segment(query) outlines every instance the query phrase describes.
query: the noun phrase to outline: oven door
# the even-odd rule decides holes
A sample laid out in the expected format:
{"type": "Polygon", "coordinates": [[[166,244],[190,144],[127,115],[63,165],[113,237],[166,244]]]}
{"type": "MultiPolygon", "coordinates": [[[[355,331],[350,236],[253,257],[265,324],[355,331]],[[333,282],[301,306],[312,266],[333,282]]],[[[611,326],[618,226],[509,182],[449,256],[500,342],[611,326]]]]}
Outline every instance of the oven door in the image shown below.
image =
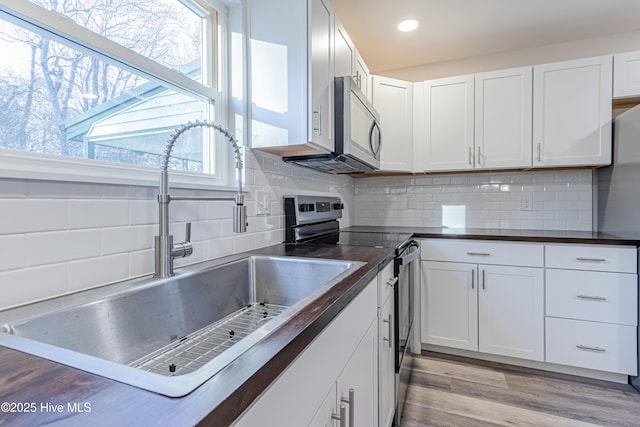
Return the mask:
{"type": "Polygon", "coordinates": [[[418,261],[420,257],[420,248],[418,242],[411,240],[400,249],[395,261],[396,275],[398,279],[395,292],[395,316],[396,348],[395,364],[396,372],[396,411],[394,425],[399,425],[402,415],[407,392],[410,381],[413,362],[409,349],[412,339],[414,312],[415,288],[418,278],[418,261]]]}

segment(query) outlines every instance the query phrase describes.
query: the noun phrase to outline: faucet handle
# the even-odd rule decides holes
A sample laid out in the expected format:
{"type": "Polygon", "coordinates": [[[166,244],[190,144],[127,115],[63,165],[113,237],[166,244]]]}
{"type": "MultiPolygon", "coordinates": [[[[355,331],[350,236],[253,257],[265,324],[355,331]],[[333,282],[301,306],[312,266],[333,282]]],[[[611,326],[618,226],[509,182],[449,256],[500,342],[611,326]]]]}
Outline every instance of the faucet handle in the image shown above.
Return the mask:
{"type": "Polygon", "coordinates": [[[185,225],[185,242],[191,242],[191,222],[187,222],[185,225]]]}

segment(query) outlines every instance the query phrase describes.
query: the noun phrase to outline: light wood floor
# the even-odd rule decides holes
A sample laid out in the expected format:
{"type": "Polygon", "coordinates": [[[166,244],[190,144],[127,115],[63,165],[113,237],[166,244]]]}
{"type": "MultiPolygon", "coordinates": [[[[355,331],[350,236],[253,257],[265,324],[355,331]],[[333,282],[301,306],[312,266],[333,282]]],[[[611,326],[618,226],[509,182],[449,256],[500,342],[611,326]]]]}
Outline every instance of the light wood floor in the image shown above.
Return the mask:
{"type": "Polygon", "coordinates": [[[407,397],[402,427],[427,426],[529,426],[533,427],[594,426],[640,426],[640,393],[630,386],[535,370],[432,353],[425,353],[416,358],[410,386],[407,397]]]}

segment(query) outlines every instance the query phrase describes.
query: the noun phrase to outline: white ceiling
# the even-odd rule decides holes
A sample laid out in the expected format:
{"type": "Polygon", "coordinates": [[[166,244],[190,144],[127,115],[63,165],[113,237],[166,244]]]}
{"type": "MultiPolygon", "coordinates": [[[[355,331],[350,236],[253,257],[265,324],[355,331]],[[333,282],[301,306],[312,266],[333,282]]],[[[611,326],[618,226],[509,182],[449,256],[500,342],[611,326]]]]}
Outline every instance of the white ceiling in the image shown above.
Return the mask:
{"type": "Polygon", "coordinates": [[[330,0],[333,7],[371,71],[375,73],[523,49],[640,30],[640,0],[330,0]],[[401,33],[396,28],[398,23],[405,18],[414,18],[420,21],[419,29],[411,33],[401,33]]]}

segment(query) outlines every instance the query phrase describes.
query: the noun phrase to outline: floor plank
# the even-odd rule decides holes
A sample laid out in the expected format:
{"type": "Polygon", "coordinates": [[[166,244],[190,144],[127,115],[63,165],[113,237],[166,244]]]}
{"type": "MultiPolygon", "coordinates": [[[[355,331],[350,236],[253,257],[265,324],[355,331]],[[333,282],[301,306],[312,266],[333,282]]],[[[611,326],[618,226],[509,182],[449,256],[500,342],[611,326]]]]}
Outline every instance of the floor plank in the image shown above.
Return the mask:
{"type": "Polygon", "coordinates": [[[408,391],[402,427],[423,426],[473,426],[484,427],[495,426],[552,427],[575,426],[616,426],[625,427],[640,426],[640,394],[630,386],[542,371],[426,352],[421,356],[416,357],[411,384],[408,391]]]}

